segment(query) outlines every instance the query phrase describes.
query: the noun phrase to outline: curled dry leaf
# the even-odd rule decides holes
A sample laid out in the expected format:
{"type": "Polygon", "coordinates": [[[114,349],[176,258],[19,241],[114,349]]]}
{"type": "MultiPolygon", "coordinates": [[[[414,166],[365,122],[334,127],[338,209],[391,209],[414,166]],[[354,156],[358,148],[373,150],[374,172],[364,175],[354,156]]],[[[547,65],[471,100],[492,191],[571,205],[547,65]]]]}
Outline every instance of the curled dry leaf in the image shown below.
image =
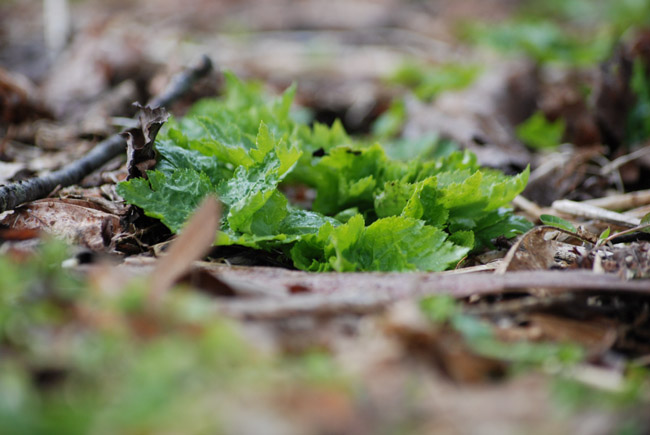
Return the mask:
{"type": "Polygon", "coordinates": [[[54,236],[65,240],[70,243],[85,246],[94,251],[105,251],[109,250],[113,236],[121,231],[120,218],[116,215],[103,211],[95,204],[89,201],[79,200],[56,199],[52,198],[35,201],[24,205],[18,208],[12,213],[7,215],[0,223],[16,230],[41,230],[54,236]]]}
{"type": "Polygon", "coordinates": [[[121,134],[125,139],[127,143],[127,165],[128,175],[127,179],[140,178],[146,178],[146,171],[154,168],[157,162],[156,155],[153,145],[157,134],[161,127],[168,119],[169,115],[163,107],[153,108],[149,106],[138,106],[140,109],[139,119],[141,124],[137,127],[128,130],[121,134]]]}

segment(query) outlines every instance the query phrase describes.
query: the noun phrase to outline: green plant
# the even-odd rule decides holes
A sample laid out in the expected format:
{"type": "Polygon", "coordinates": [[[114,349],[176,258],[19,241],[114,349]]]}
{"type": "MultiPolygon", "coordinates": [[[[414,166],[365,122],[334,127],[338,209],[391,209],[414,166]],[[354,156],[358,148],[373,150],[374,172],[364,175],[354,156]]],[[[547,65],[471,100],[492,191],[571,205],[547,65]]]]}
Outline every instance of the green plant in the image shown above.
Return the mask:
{"type": "Polygon", "coordinates": [[[543,224],[559,228],[568,232],[576,234],[577,230],[574,225],[570,222],[564,219],[560,218],[556,216],[545,214],[540,215],[540,220],[543,224]]]}
{"type": "Polygon", "coordinates": [[[525,55],[540,63],[547,63],[551,62],[572,65],[591,65],[604,59],[610,51],[613,43],[608,34],[590,35],[590,38],[568,32],[563,26],[553,21],[536,18],[517,19],[496,25],[478,24],[468,26],[464,33],[472,41],[479,44],[488,46],[500,52],[525,55]]]}
{"type": "Polygon", "coordinates": [[[118,191],[128,202],[143,208],[146,214],[159,219],[173,231],[179,231],[189,215],[208,192],[216,192],[225,206],[221,229],[216,239],[218,245],[241,245],[261,249],[282,249],[297,267],[308,270],[441,270],[454,265],[471,250],[489,246],[493,238],[502,235],[511,237],[530,228],[530,224],[504,207],[525,187],[530,170],[512,178],[494,170],[480,168],[473,154],[466,152],[455,152],[434,160],[415,159],[407,162],[390,159],[379,144],[368,145],[350,138],[337,122],[331,127],[317,124],[312,127],[294,121],[290,110],[294,88],[290,88],[278,99],[269,98],[254,84],[245,84],[228,74],[225,98],[199,102],[183,120],[171,121],[155,143],[161,158],[155,171],[148,171],[148,179],[135,179],[119,184],[118,191]],[[292,206],[281,189],[283,183],[302,183],[317,190],[311,211],[292,206]]]}

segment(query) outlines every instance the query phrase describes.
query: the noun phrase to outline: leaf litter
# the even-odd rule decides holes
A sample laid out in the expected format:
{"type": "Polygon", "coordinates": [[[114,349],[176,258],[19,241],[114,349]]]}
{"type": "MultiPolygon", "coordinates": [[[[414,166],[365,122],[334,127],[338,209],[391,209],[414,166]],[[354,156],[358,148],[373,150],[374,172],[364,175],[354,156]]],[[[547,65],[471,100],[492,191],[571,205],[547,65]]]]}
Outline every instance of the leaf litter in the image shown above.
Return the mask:
{"type": "MultiPolygon", "coordinates": [[[[493,9],[494,18],[481,42],[511,53],[524,53],[528,60],[484,60],[483,49],[457,45],[452,21],[469,18],[483,5],[441,5],[433,14],[426,4],[334,2],[326,8],[345,12],[334,33],[314,0],[297,6],[218,3],[175,15],[177,4],[136,1],[120,19],[98,20],[103,6],[93,1],[75,5],[87,21],[63,54],[47,68],[0,44],[0,64],[29,72],[35,86],[14,80],[9,89],[21,96],[1,124],[4,159],[18,162],[27,142],[37,151],[68,162],[114,131],[112,124],[132,126],[134,122],[105,116],[131,116],[127,94],[146,101],[174,69],[201,50],[238,75],[263,79],[270,87],[212,77],[168,109],[175,116],[157,137],[155,151],[134,162],[149,174],[120,185],[130,172],[120,159],[85,181],[101,185],[96,189],[61,190],[4,215],[2,238],[2,341],[0,426],[8,433],[93,432],[341,433],[523,431],[602,433],[645,430],[648,393],[648,241],[642,227],[647,168],[644,116],[647,82],[645,33],[626,29],[647,14],[633,1],[588,8],[579,0],[550,11],[537,1],[516,12],[507,2],[493,9]],[[33,243],[42,230],[86,246],[63,271],[58,265],[72,254],[56,242],[33,243]],[[221,233],[213,239],[218,214],[214,209],[187,220],[207,193],[217,193],[222,203],[221,233]],[[44,142],[32,117],[52,116],[60,132],[44,142]],[[248,28],[251,46],[234,33],[214,32],[216,20],[248,28]],[[114,96],[117,103],[105,110],[101,124],[78,122],[114,96]],[[177,46],[174,57],[162,41],[194,34],[197,46],[177,46]],[[531,227],[505,207],[512,201],[528,219],[562,227],[531,227]],[[416,81],[392,82],[399,65],[410,65],[416,81]],[[440,270],[454,266],[450,272],[338,272],[353,270],[440,270]],[[153,304],[149,279],[158,280],[163,295],[153,304]],[[117,204],[117,190],[142,209],[117,204]],[[213,97],[216,89],[222,97],[190,108],[197,97],[213,97]],[[298,86],[274,101],[268,98],[293,82],[298,86]],[[530,181],[520,198],[526,177],[515,177],[531,163],[530,181]],[[449,246],[450,257],[430,255],[437,246],[449,246]],[[581,22],[568,31],[553,21],[557,19],[581,22]],[[232,86],[238,87],[243,102],[232,102],[232,86]],[[592,39],[583,37],[590,27],[602,30],[592,39]],[[440,71],[465,72],[452,81],[440,71]],[[459,53],[482,59],[468,64],[459,53]],[[383,128],[371,128],[383,112],[383,128]],[[614,209],[613,216],[592,206],[614,209]],[[51,113],[30,109],[51,106],[51,113]]],[[[41,3],[2,6],[2,23],[41,3]]],[[[11,28],[11,35],[25,35],[25,28],[11,28]]]]}

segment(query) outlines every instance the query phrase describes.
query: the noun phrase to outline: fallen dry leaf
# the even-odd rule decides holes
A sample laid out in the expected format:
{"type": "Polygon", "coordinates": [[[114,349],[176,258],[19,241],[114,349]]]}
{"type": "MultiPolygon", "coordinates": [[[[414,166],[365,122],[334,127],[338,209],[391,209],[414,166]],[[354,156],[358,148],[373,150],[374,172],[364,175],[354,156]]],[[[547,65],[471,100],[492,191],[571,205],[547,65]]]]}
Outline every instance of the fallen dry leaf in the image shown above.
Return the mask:
{"type": "Polygon", "coordinates": [[[149,106],[144,106],[137,105],[140,109],[139,120],[139,126],[125,131],[122,135],[125,139],[127,143],[127,166],[128,174],[127,179],[140,178],[146,178],[146,171],[154,168],[157,162],[156,155],[153,145],[158,132],[169,116],[164,107],[153,108],[149,106]]]}
{"type": "Polygon", "coordinates": [[[50,114],[43,103],[39,101],[36,91],[36,87],[24,76],[8,71],[0,66],[0,127],[12,124],[19,124],[26,121],[33,121],[40,118],[52,118],[50,114]]]}
{"type": "Polygon", "coordinates": [[[385,327],[387,334],[395,338],[402,346],[407,355],[420,358],[429,364],[433,364],[435,368],[453,381],[467,383],[477,383],[486,381],[505,374],[505,364],[499,361],[477,355],[470,349],[458,332],[447,326],[434,326],[424,318],[416,302],[412,301],[403,301],[391,307],[385,316],[385,327]]]}
{"type": "Polygon", "coordinates": [[[595,355],[600,354],[612,347],[616,341],[618,336],[615,322],[607,318],[581,319],[577,319],[565,318],[558,315],[543,313],[534,313],[529,315],[530,327],[539,328],[541,334],[539,339],[546,340],[551,340],[559,342],[572,342],[577,343],[585,347],[589,353],[595,355]]]}
{"type": "Polygon", "coordinates": [[[494,273],[503,274],[514,271],[533,270],[547,270],[557,268],[566,268],[567,264],[574,264],[581,253],[580,248],[584,254],[584,249],[573,244],[561,242],[555,239],[560,235],[568,236],[557,228],[549,226],[540,226],[532,229],[523,235],[519,239],[510,249],[494,273]]]}
{"type": "Polygon", "coordinates": [[[109,251],[113,236],[121,231],[120,218],[116,215],[100,210],[97,205],[89,201],[49,198],[32,202],[19,207],[2,219],[1,223],[14,230],[26,230],[37,229],[63,239],[70,243],[84,246],[94,251],[109,251]]]}

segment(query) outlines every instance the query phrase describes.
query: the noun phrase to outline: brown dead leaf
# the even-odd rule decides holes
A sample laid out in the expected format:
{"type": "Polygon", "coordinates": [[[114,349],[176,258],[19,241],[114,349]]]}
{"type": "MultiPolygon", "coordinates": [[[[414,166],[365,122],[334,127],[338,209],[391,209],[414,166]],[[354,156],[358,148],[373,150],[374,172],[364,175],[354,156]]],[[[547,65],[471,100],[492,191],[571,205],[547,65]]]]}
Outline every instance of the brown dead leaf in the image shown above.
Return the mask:
{"type": "Polygon", "coordinates": [[[9,229],[0,229],[0,240],[5,241],[18,241],[29,240],[37,238],[40,236],[40,231],[37,229],[15,229],[11,228],[9,229]]]}
{"type": "Polygon", "coordinates": [[[75,29],[69,45],[55,61],[41,86],[44,98],[53,109],[58,117],[64,117],[70,119],[82,119],[98,98],[113,85],[127,79],[138,80],[146,80],[155,68],[148,51],[146,42],[149,38],[124,26],[122,19],[117,18],[116,14],[104,11],[95,16],[79,22],[79,28],[75,29]]]}
{"type": "Polygon", "coordinates": [[[40,230],[63,239],[72,244],[82,245],[94,251],[105,251],[109,250],[113,236],[121,231],[121,226],[119,217],[101,210],[90,201],[49,198],[32,202],[21,206],[8,215],[0,222],[12,229],[19,230],[40,230]]]}
{"type": "Polygon", "coordinates": [[[399,341],[408,355],[419,357],[432,364],[446,376],[456,382],[471,383],[481,382],[492,379],[505,373],[505,365],[498,361],[476,355],[467,346],[459,333],[446,326],[435,326],[425,320],[415,301],[403,301],[391,307],[386,315],[385,328],[387,333],[399,341]]]}
{"type": "Polygon", "coordinates": [[[532,229],[526,233],[513,245],[504,259],[500,264],[495,273],[503,275],[507,272],[529,270],[545,270],[561,268],[565,268],[570,264],[575,263],[580,254],[580,249],[585,250],[574,245],[557,241],[556,238],[561,231],[555,227],[547,226],[540,226],[532,229]]]}
{"type": "Polygon", "coordinates": [[[121,198],[116,193],[114,184],[109,184],[98,187],[83,188],[75,185],[64,188],[59,191],[59,195],[64,202],[75,203],[81,199],[82,205],[86,205],[95,209],[120,216],[124,216],[128,212],[129,206],[124,204],[121,198]]]}
{"type": "Polygon", "coordinates": [[[127,164],[128,174],[127,179],[140,178],[146,178],[146,171],[154,168],[157,162],[156,153],[153,146],[156,136],[161,127],[167,120],[169,116],[166,110],[162,107],[153,108],[149,106],[142,106],[137,105],[140,109],[139,119],[140,123],[139,127],[130,129],[121,134],[127,142],[127,164]]]}
{"type": "Polygon", "coordinates": [[[612,347],[617,339],[616,323],[610,319],[605,318],[583,319],[572,319],[544,313],[533,313],[529,317],[532,327],[540,328],[541,334],[540,339],[545,339],[560,342],[572,342],[577,343],[583,346],[592,354],[599,354],[612,347]]]}
{"type": "Polygon", "coordinates": [[[39,102],[36,96],[35,86],[25,77],[15,73],[12,73],[0,67],[0,125],[16,124],[45,117],[49,118],[51,116],[42,103],[39,102]]]}

